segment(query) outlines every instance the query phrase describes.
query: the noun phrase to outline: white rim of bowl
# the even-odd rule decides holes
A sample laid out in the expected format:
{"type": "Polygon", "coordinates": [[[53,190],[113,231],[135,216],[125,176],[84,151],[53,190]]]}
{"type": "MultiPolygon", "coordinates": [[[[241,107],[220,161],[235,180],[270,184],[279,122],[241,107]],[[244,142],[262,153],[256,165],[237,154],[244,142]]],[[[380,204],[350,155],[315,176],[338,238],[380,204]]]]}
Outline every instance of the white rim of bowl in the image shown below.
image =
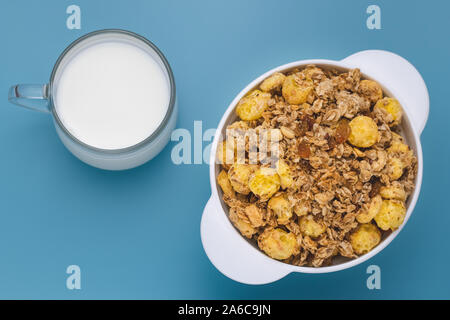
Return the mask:
{"type": "MultiPolygon", "coordinates": [[[[423,158],[420,138],[414,125],[411,121],[407,108],[403,108],[410,124],[416,150],[418,165],[418,169],[413,194],[409,196],[410,201],[405,218],[401,226],[386,237],[384,240],[368,253],[346,262],[330,266],[322,267],[305,267],[288,264],[269,257],[252,245],[235,229],[221,205],[218,209],[224,215],[220,218],[227,220],[227,226],[231,232],[235,232],[241,239],[243,245],[247,245],[250,250],[257,250],[267,261],[279,263],[281,267],[290,269],[291,272],[310,273],[329,273],[347,269],[360,264],[371,258],[380,252],[385,248],[396,238],[408,221],[417,202],[421,187],[423,170],[423,158]]],[[[216,130],[216,134],[214,138],[210,153],[210,174],[211,194],[219,205],[221,201],[217,191],[217,187],[215,170],[216,162],[215,164],[217,146],[224,126],[230,115],[234,110],[239,100],[248,92],[270,75],[276,72],[282,72],[297,67],[302,67],[313,64],[340,68],[349,70],[352,68],[340,61],[329,60],[325,59],[311,59],[307,60],[301,60],[285,64],[274,68],[261,75],[249,83],[232,101],[223,115],[216,130]]],[[[376,80],[382,87],[386,88],[381,81],[362,72],[360,73],[366,78],[376,80]]],[[[395,89],[387,88],[386,89],[395,97],[395,89]]],[[[404,106],[403,101],[399,100],[400,104],[404,106]]]]}

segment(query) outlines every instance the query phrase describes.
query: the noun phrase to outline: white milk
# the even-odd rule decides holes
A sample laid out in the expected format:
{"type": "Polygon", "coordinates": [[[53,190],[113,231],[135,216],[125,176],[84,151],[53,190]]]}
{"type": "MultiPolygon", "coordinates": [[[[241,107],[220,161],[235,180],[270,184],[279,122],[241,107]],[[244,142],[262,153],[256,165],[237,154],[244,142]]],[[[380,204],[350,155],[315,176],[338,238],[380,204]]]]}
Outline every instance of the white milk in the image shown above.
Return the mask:
{"type": "Polygon", "coordinates": [[[119,149],[132,146],[142,141],[151,135],[161,123],[166,114],[170,98],[170,92],[168,80],[163,70],[150,54],[138,47],[128,43],[112,41],[94,44],[82,50],[69,61],[63,70],[57,85],[54,100],[56,111],[62,123],[72,135],[81,141],[91,146],[103,149],[119,149]]]}

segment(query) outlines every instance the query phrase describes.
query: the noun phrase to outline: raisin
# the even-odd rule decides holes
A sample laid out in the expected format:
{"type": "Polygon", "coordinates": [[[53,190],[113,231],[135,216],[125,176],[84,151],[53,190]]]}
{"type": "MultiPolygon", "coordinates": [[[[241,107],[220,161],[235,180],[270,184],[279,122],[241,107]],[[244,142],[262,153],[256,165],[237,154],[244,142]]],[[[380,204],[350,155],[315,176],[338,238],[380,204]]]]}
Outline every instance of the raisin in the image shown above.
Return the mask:
{"type": "Polygon", "coordinates": [[[308,130],[307,131],[306,123],[302,120],[299,124],[295,131],[296,135],[301,137],[305,135],[308,130]]]}
{"type": "Polygon", "coordinates": [[[333,148],[337,145],[336,140],[336,138],[335,137],[330,135],[327,133],[325,137],[325,138],[327,141],[329,148],[330,149],[335,149],[333,148]]]}
{"type": "Polygon", "coordinates": [[[379,192],[381,188],[383,185],[379,179],[377,178],[374,179],[373,176],[371,180],[372,184],[372,187],[370,192],[369,195],[372,198],[379,194],[379,192]]]}
{"type": "Polygon", "coordinates": [[[311,153],[309,144],[305,143],[307,142],[302,141],[299,145],[298,147],[299,155],[302,158],[309,158],[311,153]]]}
{"type": "Polygon", "coordinates": [[[302,116],[301,120],[298,126],[297,131],[296,133],[300,136],[303,136],[307,133],[305,132],[311,131],[315,122],[315,119],[309,116],[305,115],[303,116],[302,116]]]}
{"type": "Polygon", "coordinates": [[[348,139],[349,135],[350,137],[351,129],[349,125],[349,121],[347,119],[343,119],[339,121],[339,122],[335,132],[335,137],[336,143],[341,144],[345,142],[348,139]]]}
{"type": "Polygon", "coordinates": [[[315,124],[315,119],[309,116],[305,116],[304,119],[304,121],[306,121],[308,127],[308,131],[311,131],[313,128],[314,122],[315,124]]]}

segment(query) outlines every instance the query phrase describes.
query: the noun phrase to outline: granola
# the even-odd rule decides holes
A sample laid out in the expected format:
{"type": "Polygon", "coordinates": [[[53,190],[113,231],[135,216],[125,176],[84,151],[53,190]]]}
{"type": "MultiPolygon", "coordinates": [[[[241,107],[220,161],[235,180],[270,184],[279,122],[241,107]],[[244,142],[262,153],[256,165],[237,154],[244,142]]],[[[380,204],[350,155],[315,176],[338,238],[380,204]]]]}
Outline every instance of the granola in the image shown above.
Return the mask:
{"type": "Polygon", "coordinates": [[[369,252],[380,243],[381,239],[403,223],[406,213],[406,201],[413,190],[417,169],[417,160],[413,152],[400,134],[400,127],[403,111],[398,101],[391,97],[385,97],[381,86],[373,80],[362,79],[359,69],[342,72],[324,69],[311,65],[301,70],[297,69],[282,73],[276,73],[264,80],[257,89],[251,91],[237,104],[236,111],[239,120],[227,126],[227,138],[218,146],[218,161],[222,166],[217,178],[223,193],[223,199],[229,208],[229,218],[242,235],[254,242],[267,256],[293,265],[319,267],[332,264],[334,259],[341,257],[352,259],[369,252]]]}

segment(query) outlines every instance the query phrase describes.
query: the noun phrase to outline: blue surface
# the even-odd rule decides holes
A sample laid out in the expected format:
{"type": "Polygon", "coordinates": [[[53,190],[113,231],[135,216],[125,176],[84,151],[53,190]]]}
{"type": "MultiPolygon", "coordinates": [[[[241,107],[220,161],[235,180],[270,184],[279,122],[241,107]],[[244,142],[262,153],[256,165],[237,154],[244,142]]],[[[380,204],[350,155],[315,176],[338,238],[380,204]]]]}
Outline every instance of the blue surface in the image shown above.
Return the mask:
{"type": "Polygon", "coordinates": [[[206,1],[61,1],[16,1],[0,1],[1,50],[0,91],[4,93],[0,109],[0,141],[2,152],[0,159],[0,298],[78,299],[111,298],[149,299],[164,298],[210,299],[221,298],[253,299],[382,298],[450,298],[450,252],[448,196],[449,184],[449,136],[448,75],[450,64],[450,44],[448,40],[450,3],[442,1],[323,1],[206,1]],[[173,142],[156,158],[144,166],[126,172],[106,172],[85,165],[70,154],[58,139],[49,116],[14,107],[7,102],[6,93],[12,83],[40,83],[46,81],[59,54],[68,44],[85,33],[102,28],[124,28],[141,34],[157,44],[171,63],[176,79],[180,109],[178,127],[193,130],[193,120],[203,120],[203,130],[215,127],[232,98],[250,81],[270,68],[292,61],[307,58],[341,59],[355,52],[366,49],[385,49],[398,53],[413,63],[422,74],[428,86],[431,99],[431,114],[422,138],[425,165],[422,191],[414,213],[399,237],[377,256],[361,265],[338,273],[319,275],[292,274],[278,282],[263,286],[248,286],[228,280],[211,265],[201,246],[199,227],[202,209],[210,195],[208,165],[173,165],[170,156],[173,142]],[[366,9],[369,4],[379,4],[382,11],[382,30],[371,31],[366,28],[366,9]],[[380,265],[382,273],[382,289],[370,291],[366,286],[366,267],[371,264],[380,265]],[[80,5],[82,12],[82,30],[66,29],[66,7],[71,4],[80,5]],[[72,264],[80,265],[82,272],[82,290],[66,289],[66,267],[72,264]]]}

